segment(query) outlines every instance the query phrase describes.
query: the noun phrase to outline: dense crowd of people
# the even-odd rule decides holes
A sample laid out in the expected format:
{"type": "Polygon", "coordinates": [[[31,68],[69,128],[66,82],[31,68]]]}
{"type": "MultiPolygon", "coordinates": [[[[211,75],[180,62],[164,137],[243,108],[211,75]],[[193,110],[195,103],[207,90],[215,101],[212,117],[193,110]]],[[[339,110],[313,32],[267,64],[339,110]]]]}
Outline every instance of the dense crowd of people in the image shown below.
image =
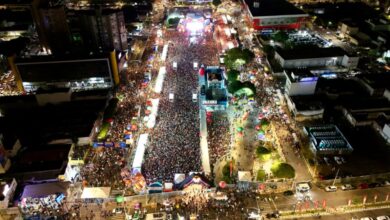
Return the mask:
{"type": "Polygon", "coordinates": [[[212,120],[208,124],[208,139],[207,137],[208,142],[210,161],[211,164],[215,164],[218,159],[226,154],[228,150],[230,143],[231,136],[230,133],[230,127],[228,117],[225,112],[214,112],[212,116],[212,120]]]}
{"type": "Polygon", "coordinates": [[[148,183],[156,181],[173,181],[174,173],[182,173],[187,174],[192,171],[202,171],[200,155],[199,108],[198,102],[193,102],[192,97],[192,93],[198,93],[199,89],[197,71],[194,70],[193,62],[197,62],[206,66],[214,63],[217,58],[212,42],[212,35],[197,36],[197,43],[193,43],[188,33],[179,33],[176,31],[168,31],[164,33],[164,37],[169,40],[169,48],[168,57],[166,62],[167,72],[160,100],[159,110],[156,127],[152,130],[151,142],[146,152],[143,167],[143,173],[148,183]],[[174,100],[169,100],[169,93],[174,93],[174,100]],[[172,63],[177,61],[177,69],[173,68],[172,63]]]}
{"type": "Polygon", "coordinates": [[[85,186],[99,187],[104,186],[110,186],[116,189],[123,189],[124,183],[120,175],[121,171],[126,165],[127,161],[126,162],[125,156],[127,152],[127,148],[109,147],[100,147],[99,149],[93,152],[93,157],[92,161],[83,166],[80,173],[82,178],[83,184],[85,186]]]}

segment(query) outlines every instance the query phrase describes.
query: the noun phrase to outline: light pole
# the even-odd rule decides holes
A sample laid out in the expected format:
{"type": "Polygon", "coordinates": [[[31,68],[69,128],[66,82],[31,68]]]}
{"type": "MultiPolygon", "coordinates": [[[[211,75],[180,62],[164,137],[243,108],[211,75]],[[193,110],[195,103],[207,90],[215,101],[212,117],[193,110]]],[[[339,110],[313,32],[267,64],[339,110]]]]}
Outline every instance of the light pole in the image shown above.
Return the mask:
{"type": "Polygon", "coordinates": [[[332,186],[334,186],[336,180],[340,169],[339,167],[336,173],[335,177],[333,181],[332,186]]]}

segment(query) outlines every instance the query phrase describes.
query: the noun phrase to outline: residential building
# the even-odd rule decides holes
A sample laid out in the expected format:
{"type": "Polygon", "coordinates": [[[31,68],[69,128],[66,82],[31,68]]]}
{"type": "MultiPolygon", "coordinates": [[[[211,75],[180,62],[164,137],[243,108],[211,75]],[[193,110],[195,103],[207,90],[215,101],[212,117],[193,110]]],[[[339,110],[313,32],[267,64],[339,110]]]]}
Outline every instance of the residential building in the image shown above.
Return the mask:
{"type": "Polygon", "coordinates": [[[308,15],[300,9],[296,7],[292,4],[285,0],[243,0],[243,4],[244,8],[248,11],[250,21],[252,21],[253,27],[256,30],[263,31],[267,30],[288,29],[299,29],[304,22],[308,15]]]}
{"type": "Polygon", "coordinates": [[[322,98],[316,95],[308,95],[290,96],[286,95],[286,99],[287,107],[294,117],[296,121],[303,121],[308,120],[323,119],[324,109],[322,98]]]}
{"type": "Polygon", "coordinates": [[[285,90],[285,94],[289,96],[304,95],[312,95],[315,93],[317,82],[319,77],[310,72],[308,69],[296,69],[292,70],[286,70],[284,71],[286,78],[285,90]]]}
{"type": "Polygon", "coordinates": [[[32,57],[18,58],[14,61],[10,63],[12,69],[16,76],[17,84],[21,84],[25,92],[35,92],[39,89],[71,89],[72,91],[85,90],[104,89],[111,88],[119,83],[118,65],[116,59],[116,54],[113,50],[110,54],[102,54],[90,56],[83,56],[79,57],[75,56],[60,57],[60,58],[52,56],[36,56],[32,57]]]}
{"type": "Polygon", "coordinates": [[[342,49],[338,47],[330,47],[328,48],[307,48],[285,49],[277,49],[275,52],[275,57],[280,63],[283,68],[295,68],[316,67],[339,66],[349,68],[356,68],[358,63],[359,58],[354,55],[350,55],[342,49]]]}
{"type": "Polygon", "coordinates": [[[317,155],[336,155],[334,154],[341,155],[348,154],[352,153],[353,149],[345,137],[336,125],[329,124],[329,125],[308,126],[303,128],[305,134],[307,134],[310,140],[311,151],[317,155]]]}

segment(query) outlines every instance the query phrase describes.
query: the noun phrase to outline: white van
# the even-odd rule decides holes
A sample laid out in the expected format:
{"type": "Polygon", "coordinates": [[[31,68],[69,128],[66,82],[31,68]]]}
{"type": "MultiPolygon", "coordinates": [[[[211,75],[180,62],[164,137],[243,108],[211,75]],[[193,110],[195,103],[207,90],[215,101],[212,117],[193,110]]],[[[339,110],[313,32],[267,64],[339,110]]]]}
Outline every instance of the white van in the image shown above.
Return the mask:
{"type": "Polygon", "coordinates": [[[198,98],[198,94],[197,93],[193,93],[192,96],[192,100],[193,102],[197,102],[198,98]]]}
{"type": "Polygon", "coordinates": [[[172,102],[173,102],[174,98],[174,94],[175,93],[171,92],[169,94],[169,101],[172,102]]]}

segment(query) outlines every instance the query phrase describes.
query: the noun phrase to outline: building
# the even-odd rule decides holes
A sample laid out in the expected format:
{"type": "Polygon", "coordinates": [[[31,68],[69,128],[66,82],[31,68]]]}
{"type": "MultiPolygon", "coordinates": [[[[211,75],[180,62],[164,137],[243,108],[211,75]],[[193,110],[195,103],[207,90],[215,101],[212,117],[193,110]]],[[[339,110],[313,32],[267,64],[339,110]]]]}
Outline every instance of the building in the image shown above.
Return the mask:
{"type": "Polygon", "coordinates": [[[287,1],[283,0],[243,0],[243,4],[244,8],[248,11],[250,21],[251,21],[255,30],[263,31],[267,30],[284,29],[299,29],[309,15],[304,12],[296,7],[292,4],[287,1]]]}
{"type": "Polygon", "coordinates": [[[338,47],[330,47],[328,48],[309,48],[283,49],[277,49],[275,52],[275,57],[280,63],[283,68],[293,68],[316,67],[339,66],[350,68],[357,68],[359,57],[350,55],[342,49],[338,47]]]}
{"type": "Polygon", "coordinates": [[[210,111],[225,110],[228,105],[227,95],[227,91],[225,83],[224,70],[216,66],[210,66],[206,68],[203,67],[199,70],[201,74],[204,74],[203,79],[204,77],[204,84],[201,89],[202,105],[206,111],[210,111]]]}
{"type": "Polygon", "coordinates": [[[67,13],[68,23],[70,31],[72,43],[77,46],[80,45],[84,48],[92,49],[94,51],[110,51],[114,49],[117,51],[123,51],[128,49],[127,34],[123,12],[120,10],[107,9],[97,8],[98,9],[80,10],[69,10],[67,13]]]}
{"type": "Polygon", "coordinates": [[[310,139],[310,143],[311,149],[316,155],[336,155],[334,154],[341,155],[348,154],[352,153],[353,149],[347,140],[338,128],[337,126],[333,125],[321,125],[317,126],[313,126],[305,127],[303,129],[310,139]]]}
{"type": "Polygon", "coordinates": [[[71,89],[72,91],[104,89],[111,88],[119,83],[118,65],[116,59],[116,55],[114,51],[109,54],[104,54],[79,58],[74,56],[65,57],[59,58],[51,56],[38,56],[27,58],[17,58],[15,61],[11,62],[11,66],[16,76],[15,78],[18,85],[22,85],[23,90],[26,92],[35,92],[39,89],[71,89]]]}
{"type": "Polygon", "coordinates": [[[295,69],[293,70],[286,70],[284,71],[286,78],[285,90],[285,94],[289,96],[302,95],[312,95],[315,93],[317,82],[319,77],[310,72],[309,70],[305,69],[295,69]]]}
{"type": "Polygon", "coordinates": [[[289,110],[295,118],[296,121],[301,121],[310,120],[321,119],[323,118],[324,110],[323,101],[322,103],[322,98],[316,95],[309,95],[291,96],[287,96],[286,94],[286,100],[287,106],[289,110]]]}
{"type": "Polygon", "coordinates": [[[13,198],[17,185],[17,183],[15,179],[13,178],[11,179],[0,179],[0,193],[1,191],[0,198],[0,209],[6,209],[10,206],[8,205],[13,202],[13,198]]]}
{"type": "Polygon", "coordinates": [[[389,124],[385,124],[382,130],[382,132],[381,132],[384,138],[387,142],[388,143],[390,143],[390,122],[389,124]]]}

